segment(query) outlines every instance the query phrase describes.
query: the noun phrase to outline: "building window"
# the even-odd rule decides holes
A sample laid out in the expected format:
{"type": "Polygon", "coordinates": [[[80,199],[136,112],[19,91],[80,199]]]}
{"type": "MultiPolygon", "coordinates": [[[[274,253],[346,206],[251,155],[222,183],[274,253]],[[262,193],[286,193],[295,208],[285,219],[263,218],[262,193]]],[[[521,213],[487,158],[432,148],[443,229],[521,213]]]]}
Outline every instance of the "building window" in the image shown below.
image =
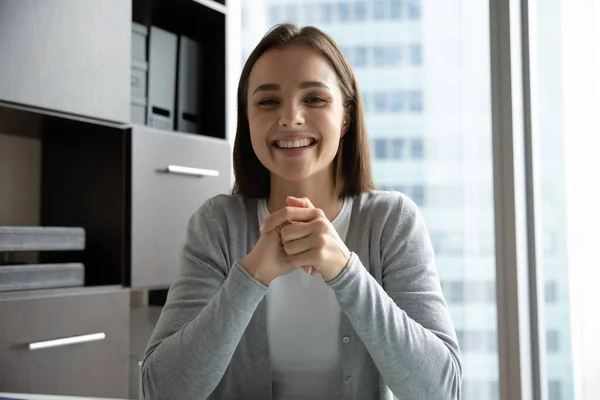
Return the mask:
{"type": "Polygon", "coordinates": [[[405,110],[404,93],[400,91],[396,91],[389,94],[390,96],[390,102],[389,100],[391,112],[392,111],[397,112],[401,112],[405,110]]]}
{"type": "Polygon", "coordinates": [[[557,330],[553,330],[551,329],[546,331],[546,342],[547,352],[550,353],[558,353],[560,348],[560,332],[557,330]]]}
{"type": "Polygon", "coordinates": [[[392,158],[395,159],[402,159],[403,155],[404,144],[404,140],[401,138],[395,138],[393,139],[392,140],[392,158]]]}
{"type": "Polygon", "coordinates": [[[387,111],[386,102],[386,93],[382,92],[375,92],[373,98],[374,96],[374,108],[376,112],[383,112],[387,111]]]}
{"type": "Polygon", "coordinates": [[[367,64],[367,48],[363,46],[360,46],[355,48],[355,65],[359,67],[366,66],[367,64]]]}
{"type": "Polygon", "coordinates": [[[363,1],[358,1],[354,3],[354,19],[358,21],[365,21],[367,16],[367,7],[365,2],[363,1]]]}
{"type": "Polygon", "coordinates": [[[412,139],[411,142],[411,158],[415,160],[422,160],[424,157],[423,140],[419,138],[417,139],[412,139]]]}
{"type": "Polygon", "coordinates": [[[373,13],[374,19],[379,20],[385,19],[386,17],[385,2],[382,0],[375,0],[373,3],[373,13]]]}
{"type": "Polygon", "coordinates": [[[462,303],[464,300],[464,286],[462,282],[456,281],[448,281],[446,282],[442,282],[443,289],[444,295],[447,301],[455,303],[462,303]]]}
{"type": "Polygon", "coordinates": [[[408,0],[408,13],[409,19],[413,20],[417,20],[421,18],[421,4],[420,0],[408,0]]]}
{"type": "Polygon", "coordinates": [[[304,22],[309,23],[319,22],[318,21],[318,13],[319,9],[313,5],[311,4],[305,4],[303,7],[303,14],[304,22]]]}
{"type": "Polygon", "coordinates": [[[557,302],[558,295],[557,282],[555,281],[547,281],[545,284],[545,302],[548,304],[553,304],[557,302]]]}
{"type": "Polygon", "coordinates": [[[320,11],[320,21],[326,23],[330,23],[332,20],[332,5],[328,3],[324,3],[319,5],[320,11]]]}
{"type": "Polygon", "coordinates": [[[499,397],[499,390],[497,381],[489,381],[469,380],[465,380],[463,384],[463,390],[462,392],[465,399],[476,399],[497,400],[499,397]]]}
{"type": "Polygon", "coordinates": [[[375,65],[378,66],[384,66],[385,64],[385,48],[381,46],[377,46],[373,48],[373,53],[374,57],[373,60],[375,65]]]}
{"type": "Polygon", "coordinates": [[[559,381],[554,380],[550,380],[548,384],[548,399],[551,400],[562,400],[562,391],[561,382],[559,381]]]}
{"type": "Polygon", "coordinates": [[[371,107],[370,102],[370,98],[368,94],[369,93],[362,93],[361,96],[362,103],[364,112],[369,112],[369,111],[371,107]]]}
{"type": "Polygon", "coordinates": [[[422,65],[422,46],[419,44],[412,44],[414,45],[410,45],[409,49],[410,59],[410,65],[414,66],[418,66],[422,65]]]}
{"type": "Polygon", "coordinates": [[[410,110],[413,112],[421,112],[423,109],[423,105],[422,92],[418,91],[414,91],[409,93],[410,105],[410,110]]]}
{"type": "Polygon", "coordinates": [[[386,159],[387,157],[387,140],[385,139],[375,139],[374,141],[375,153],[375,158],[380,159],[386,159]]]}
{"type": "Polygon", "coordinates": [[[298,6],[294,5],[287,5],[286,8],[286,21],[295,22],[297,22],[298,18],[298,6]]]}
{"type": "Polygon", "coordinates": [[[390,15],[391,19],[399,20],[403,17],[402,13],[403,3],[404,0],[392,0],[391,3],[391,8],[390,15]]]}
{"type": "Polygon", "coordinates": [[[269,7],[268,11],[270,24],[273,25],[277,24],[281,22],[279,13],[280,11],[280,7],[276,6],[269,6],[269,7]]]}
{"type": "Polygon", "coordinates": [[[346,2],[341,2],[337,4],[337,8],[338,18],[341,21],[346,22],[350,20],[350,5],[346,2]]]}
{"type": "Polygon", "coordinates": [[[465,295],[464,302],[472,304],[485,304],[490,303],[494,304],[496,302],[495,293],[495,285],[493,282],[479,281],[468,281],[464,283],[465,287],[465,295]]]}
{"type": "Polygon", "coordinates": [[[412,194],[412,199],[417,205],[422,206],[425,204],[425,200],[424,189],[422,185],[416,185],[412,187],[411,196],[412,194]]]}
{"type": "Polygon", "coordinates": [[[373,48],[374,56],[373,61],[375,66],[396,66],[402,64],[402,46],[377,46],[373,48]]]}
{"type": "Polygon", "coordinates": [[[403,50],[401,46],[391,46],[387,48],[388,58],[388,65],[391,65],[396,66],[401,64],[402,62],[402,50],[403,50]]]}
{"type": "Polygon", "coordinates": [[[403,185],[394,185],[393,190],[397,191],[398,192],[405,194],[406,190],[405,186],[403,185]]]}

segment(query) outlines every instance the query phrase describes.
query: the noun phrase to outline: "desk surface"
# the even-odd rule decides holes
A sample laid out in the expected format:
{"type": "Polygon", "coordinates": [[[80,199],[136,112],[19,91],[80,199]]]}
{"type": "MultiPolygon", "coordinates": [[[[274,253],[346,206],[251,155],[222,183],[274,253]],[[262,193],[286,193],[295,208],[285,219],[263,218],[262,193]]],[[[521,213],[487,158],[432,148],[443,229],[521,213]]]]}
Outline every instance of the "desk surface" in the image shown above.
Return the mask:
{"type": "MultiPolygon", "coordinates": [[[[76,396],[60,396],[46,395],[34,394],[12,393],[4,393],[0,392],[0,400],[108,400],[105,398],[80,397],[76,396]]],[[[117,399],[110,399],[113,400],[119,400],[117,399]]]]}

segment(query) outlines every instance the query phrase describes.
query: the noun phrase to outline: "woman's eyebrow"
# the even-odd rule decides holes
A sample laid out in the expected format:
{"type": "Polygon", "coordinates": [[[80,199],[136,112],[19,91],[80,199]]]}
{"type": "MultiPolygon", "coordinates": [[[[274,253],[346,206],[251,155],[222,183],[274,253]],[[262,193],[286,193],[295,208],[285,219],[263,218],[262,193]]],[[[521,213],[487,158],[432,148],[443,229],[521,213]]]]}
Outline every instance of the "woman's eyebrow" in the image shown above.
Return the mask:
{"type": "MultiPolygon", "coordinates": [[[[321,88],[325,88],[331,91],[331,88],[326,84],[322,82],[318,81],[308,81],[306,82],[302,82],[299,86],[301,89],[317,87],[321,88]]],[[[268,84],[263,84],[259,86],[254,90],[253,94],[254,94],[260,91],[277,91],[281,90],[280,85],[271,83],[266,83],[268,84]]]]}

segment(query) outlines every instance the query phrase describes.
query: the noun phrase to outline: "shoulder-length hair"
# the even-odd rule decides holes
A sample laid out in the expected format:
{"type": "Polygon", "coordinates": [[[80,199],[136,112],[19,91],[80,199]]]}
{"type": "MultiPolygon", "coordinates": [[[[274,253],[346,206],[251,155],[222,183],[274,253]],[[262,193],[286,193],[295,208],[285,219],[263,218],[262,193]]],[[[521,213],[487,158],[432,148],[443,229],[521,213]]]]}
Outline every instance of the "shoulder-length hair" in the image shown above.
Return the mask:
{"type": "Polygon", "coordinates": [[[235,178],[233,193],[253,198],[268,198],[270,191],[270,172],[261,164],[252,147],[247,112],[247,98],[250,73],[257,60],[266,52],[273,48],[292,45],[302,45],[309,46],[327,59],[337,75],[344,100],[344,105],[350,126],[342,138],[338,151],[334,159],[334,186],[339,197],[354,196],[375,188],[371,171],[369,146],[360,95],[355,75],[341,50],[331,37],[315,27],[307,27],[299,28],[292,24],[280,24],[272,28],[262,39],[249,56],[242,71],[237,91],[237,126],[233,152],[233,166],[235,178]]]}

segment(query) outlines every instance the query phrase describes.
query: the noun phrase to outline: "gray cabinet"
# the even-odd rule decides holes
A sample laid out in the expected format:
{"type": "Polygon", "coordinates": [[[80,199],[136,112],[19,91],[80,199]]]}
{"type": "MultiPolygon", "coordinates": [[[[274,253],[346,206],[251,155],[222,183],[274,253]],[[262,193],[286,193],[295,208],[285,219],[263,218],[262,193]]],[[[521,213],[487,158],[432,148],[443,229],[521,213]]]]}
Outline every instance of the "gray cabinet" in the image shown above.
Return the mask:
{"type": "Polygon", "coordinates": [[[130,1],[116,0],[0,0],[0,101],[20,104],[111,121],[128,122],[130,117],[131,30],[132,6],[130,1]]]}
{"type": "Polygon", "coordinates": [[[31,297],[15,294],[0,298],[0,321],[4,321],[0,330],[0,392],[16,392],[120,398],[128,398],[129,313],[129,292],[120,288],[108,289],[96,289],[58,290],[49,295],[42,295],[52,291],[30,291],[31,297]]]}
{"type": "Polygon", "coordinates": [[[231,179],[231,153],[230,146],[226,140],[187,134],[168,132],[142,126],[134,126],[132,130],[131,163],[131,286],[137,288],[168,287],[177,273],[180,253],[185,237],[187,224],[191,216],[205,200],[212,196],[230,191],[231,179]]]}

